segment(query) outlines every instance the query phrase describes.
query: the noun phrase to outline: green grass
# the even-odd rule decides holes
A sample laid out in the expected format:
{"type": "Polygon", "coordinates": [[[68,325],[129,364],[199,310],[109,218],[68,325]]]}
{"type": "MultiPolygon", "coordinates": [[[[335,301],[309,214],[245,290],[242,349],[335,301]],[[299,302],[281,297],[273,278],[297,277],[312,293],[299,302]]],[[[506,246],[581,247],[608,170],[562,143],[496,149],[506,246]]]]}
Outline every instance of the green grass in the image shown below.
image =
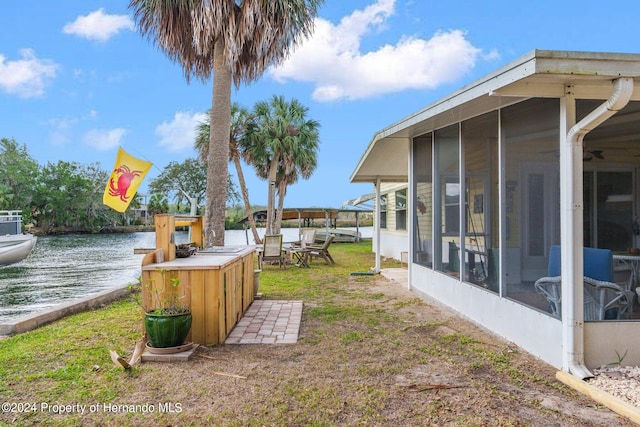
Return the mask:
{"type": "MultiPolygon", "coordinates": [[[[418,298],[399,300],[367,288],[379,279],[374,276],[350,276],[351,272],[367,272],[375,264],[370,241],[356,244],[338,244],[330,246],[336,265],[315,261],[310,268],[265,266],[260,277],[260,290],[267,299],[303,300],[305,328],[297,346],[282,350],[279,346],[261,347],[212,348],[213,360],[199,358],[191,363],[205,367],[206,374],[191,379],[189,370],[160,364],[144,364],[126,372],[114,366],[109,356],[109,349],[128,356],[142,333],[142,314],[137,294],[103,308],[71,316],[29,332],[0,341],[0,400],[12,402],[84,403],[112,402],[119,403],[189,400],[183,403],[190,411],[178,414],[122,414],[86,419],[78,414],[52,417],[42,412],[16,414],[0,412],[0,426],[7,424],[22,426],[39,425],[227,425],[231,426],[292,425],[385,425],[390,422],[383,411],[394,411],[394,401],[414,399],[411,414],[414,425],[447,424],[447,420],[481,426],[487,419],[474,414],[474,408],[461,410],[473,415],[456,415],[445,397],[433,400],[426,394],[403,395],[393,385],[396,377],[409,375],[416,369],[446,364],[461,372],[475,369],[486,370],[505,377],[519,387],[526,382],[544,383],[538,375],[513,366],[511,361],[518,354],[507,348],[495,349],[461,333],[440,332],[448,322],[439,318],[414,320],[411,312],[426,304],[418,298]],[[253,366],[266,381],[251,386],[249,402],[233,395],[234,387],[244,381],[216,377],[208,373],[218,371],[228,352],[239,358],[244,366],[253,366]],[[180,395],[177,387],[167,381],[189,384],[188,393],[180,395]],[[233,405],[218,409],[215,399],[230,399],[233,405]],[[277,366],[277,377],[269,381],[270,366],[277,366]],[[181,370],[182,378],[173,377],[173,370],[181,370]],[[313,356],[311,367],[306,365],[309,355],[313,356]]],[[[497,425],[509,425],[510,415],[491,414],[497,425]]],[[[478,384],[478,395],[491,395],[490,385],[478,384]]],[[[382,267],[400,266],[397,261],[385,262],[382,267]]],[[[505,399],[502,391],[495,393],[498,399],[505,399]]]]}
{"type": "MultiPolygon", "coordinates": [[[[114,350],[120,354],[130,354],[133,344],[142,335],[142,315],[138,300],[140,296],[135,294],[106,307],[70,316],[32,331],[0,340],[0,395],[6,401],[52,402],[105,402],[122,399],[132,385],[122,380],[123,376],[134,378],[140,374],[140,369],[125,373],[113,365],[108,350],[114,350]]],[[[308,315],[319,318],[328,323],[343,319],[362,318],[366,321],[371,321],[364,308],[340,305],[332,302],[334,296],[349,293],[335,288],[336,281],[347,281],[351,271],[368,271],[373,264],[370,241],[357,244],[333,245],[331,250],[334,257],[338,262],[334,265],[325,265],[323,261],[312,263],[312,269],[289,267],[284,271],[275,266],[266,266],[260,278],[260,291],[269,299],[303,300],[314,303],[315,307],[309,310],[308,315]]],[[[29,425],[33,417],[38,418],[38,414],[25,414],[25,425],[29,425]]],[[[357,334],[353,336],[345,335],[345,342],[359,339],[357,334]]],[[[360,280],[368,281],[373,280],[368,277],[360,280]]],[[[0,426],[5,419],[0,417],[0,426]]]]}

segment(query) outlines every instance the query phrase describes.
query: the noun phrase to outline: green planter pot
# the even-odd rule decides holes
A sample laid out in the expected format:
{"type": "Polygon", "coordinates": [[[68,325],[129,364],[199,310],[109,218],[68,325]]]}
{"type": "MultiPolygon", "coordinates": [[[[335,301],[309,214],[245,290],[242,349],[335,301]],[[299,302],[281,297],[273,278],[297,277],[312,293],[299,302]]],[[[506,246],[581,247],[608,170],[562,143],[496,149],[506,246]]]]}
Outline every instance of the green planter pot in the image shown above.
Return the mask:
{"type": "Polygon", "coordinates": [[[178,314],[174,315],[169,315],[151,314],[147,313],[145,316],[145,329],[147,333],[147,337],[152,347],[159,348],[175,347],[183,344],[189,332],[192,321],[192,317],[191,313],[178,314]]]}

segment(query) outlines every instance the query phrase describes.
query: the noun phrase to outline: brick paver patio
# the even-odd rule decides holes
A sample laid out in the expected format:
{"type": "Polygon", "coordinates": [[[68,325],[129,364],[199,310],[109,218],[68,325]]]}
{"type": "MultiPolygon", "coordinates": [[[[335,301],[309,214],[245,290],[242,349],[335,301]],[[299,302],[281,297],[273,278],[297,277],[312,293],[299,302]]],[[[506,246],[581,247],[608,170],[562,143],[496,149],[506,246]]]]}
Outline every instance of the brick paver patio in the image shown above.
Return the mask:
{"type": "Polygon", "coordinates": [[[227,344],[293,344],[297,342],[301,321],[303,305],[302,301],[260,300],[255,300],[228,336],[225,342],[227,344]]]}

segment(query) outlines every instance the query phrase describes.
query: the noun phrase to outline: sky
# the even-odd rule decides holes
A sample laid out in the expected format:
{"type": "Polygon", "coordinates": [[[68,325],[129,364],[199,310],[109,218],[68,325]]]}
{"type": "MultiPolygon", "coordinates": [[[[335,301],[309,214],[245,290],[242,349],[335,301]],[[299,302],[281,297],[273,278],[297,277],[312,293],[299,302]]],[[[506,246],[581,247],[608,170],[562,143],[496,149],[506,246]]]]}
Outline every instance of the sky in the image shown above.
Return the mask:
{"type": "MultiPolygon", "coordinates": [[[[312,177],[289,187],[284,207],[318,207],[339,208],[345,201],[373,191],[373,184],[350,184],[349,178],[376,132],[535,49],[640,53],[640,4],[635,0],[621,0],[605,7],[603,3],[590,0],[545,1],[377,0],[326,0],[319,10],[312,36],[301,41],[286,61],[270,67],[258,81],[232,89],[232,100],[250,110],[257,101],[268,101],[274,94],[297,100],[308,108],[308,117],[320,122],[320,145],[317,168],[312,177]]],[[[154,164],[139,192],[172,161],[180,162],[198,156],[193,147],[195,129],[211,106],[212,80],[186,82],[182,69],[139,33],[127,0],[1,0],[0,5],[0,138],[14,138],[41,165],[60,162],[99,163],[104,170],[112,169],[118,147],[154,164]]],[[[252,204],[267,205],[267,185],[246,164],[244,169],[252,204]]],[[[235,179],[236,171],[231,163],[229,170],[235,179]]]]}

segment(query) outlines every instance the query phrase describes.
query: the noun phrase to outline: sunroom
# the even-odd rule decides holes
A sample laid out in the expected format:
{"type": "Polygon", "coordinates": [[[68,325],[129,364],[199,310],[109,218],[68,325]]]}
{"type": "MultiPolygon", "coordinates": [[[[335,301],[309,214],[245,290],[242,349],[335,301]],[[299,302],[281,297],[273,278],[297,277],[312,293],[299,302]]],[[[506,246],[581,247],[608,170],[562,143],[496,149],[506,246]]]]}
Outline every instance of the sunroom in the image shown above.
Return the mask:
{"type": "Polygon", "coordinates": [[[409,287],[424,297],[448,307],[559,368],[582,378],[591,376],[589,369],[608,363],[640,364],[640,308],[636,291],[639,285],[640,243],[638,220],[640,189],[640,54],[631,54],[535,50],[500,69],[376,133],[351,176],[351,182],[373,182],[380,201],[380,188],[389,183],[407,182],[407,225],[409,236],[409,287]]]}

